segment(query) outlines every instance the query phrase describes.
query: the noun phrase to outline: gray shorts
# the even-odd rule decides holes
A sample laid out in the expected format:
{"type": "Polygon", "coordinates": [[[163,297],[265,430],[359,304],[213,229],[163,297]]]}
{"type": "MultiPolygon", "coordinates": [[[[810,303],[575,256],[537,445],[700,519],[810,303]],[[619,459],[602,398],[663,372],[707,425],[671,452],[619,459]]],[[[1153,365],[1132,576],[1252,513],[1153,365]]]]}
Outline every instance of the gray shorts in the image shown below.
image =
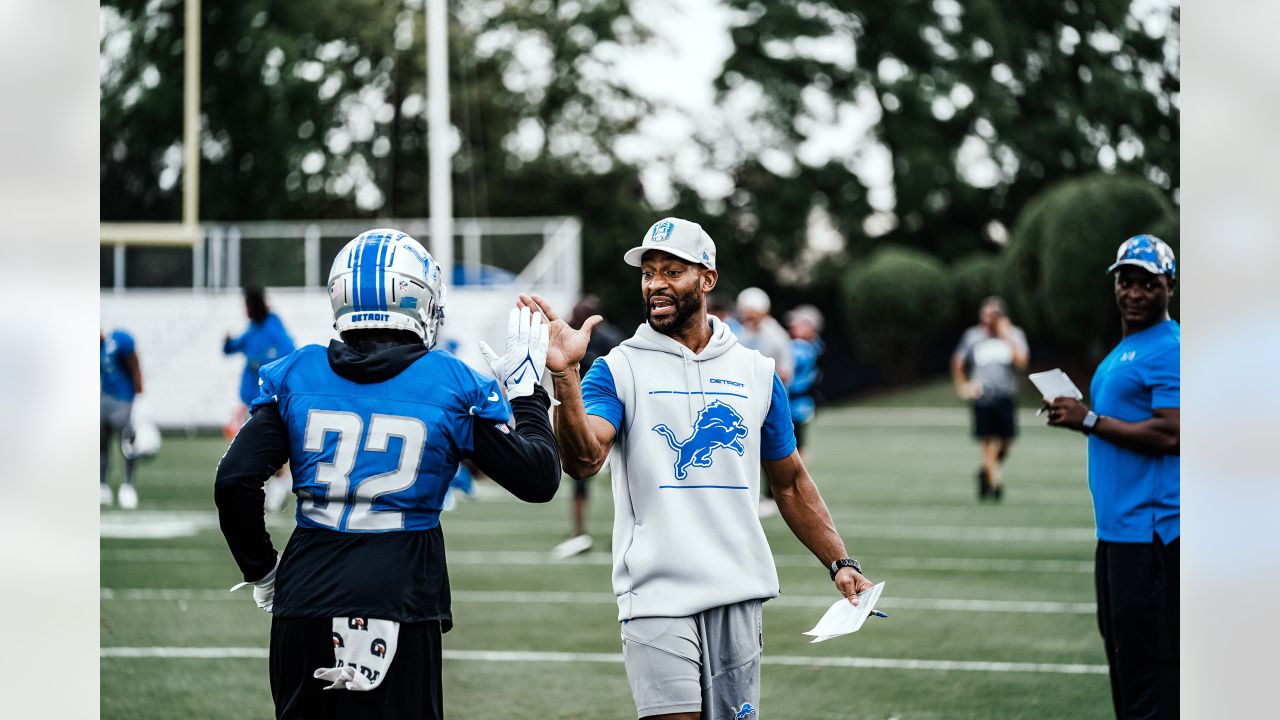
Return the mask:
{"type": "Polygon", "coordinates": [[[119,399],[100,392],[100,422],[102,426],[109,427],[112,431],[132,434],[131,414],[132,402],[119,399]]]}
{"type": "Polygon", "coordinates": [[[750,600],[731,605],[713,608],[689,617],[668,618],[658,617],[635,618],[622,623],[621,630],[625,666],[639,718],[674,713],[701,712],[702,720],[734,720],[757,717],[760,692],[760,664],[763,645],[761,600],[750,600]]]}

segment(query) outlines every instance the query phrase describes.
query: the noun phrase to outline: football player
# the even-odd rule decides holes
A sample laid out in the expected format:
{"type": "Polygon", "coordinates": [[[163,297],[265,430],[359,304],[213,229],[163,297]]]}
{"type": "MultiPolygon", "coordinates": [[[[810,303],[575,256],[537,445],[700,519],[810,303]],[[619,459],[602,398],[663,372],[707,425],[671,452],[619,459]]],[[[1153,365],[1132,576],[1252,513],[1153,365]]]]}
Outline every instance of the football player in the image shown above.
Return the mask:
{"type": "MultiPolygon", "coordinates": [[[[114,330],[109,335],[100,330],[100,506],[111,506],[113,499],[108,477],[112,435],[119,434],[124,442],[132,440],[134,433],[132,420],[133,402],[143,391],[142,377],[134,340],[130,334],[122,330],[114,330]]],[[[135,456],[124,454],[124,480],[118,491],[118,501],[123,509],[137,508],[138,498],[134,485],[135,456]]]]}
{"type": "MultiPolygon", "coordinates": [[[[244,302],[249,325],[241,335],[233,338],[228,332],[225,336],[222,352],[226,355],[243,354],[246,359],[239,388],[240,404],[232,419],[224,428],[224,435],[231,440],[247,418],[249,406],[257,395],[259,387],[259,372],[261,367],[294,351],[295,345],[278,315],[270,310],[266,302],[264,292],[260,287],[244,288],[244,302]]],[[[286,476],[287,468],[282,468],[266,487],[266,508],[272,512],[281,511],[291,488],[291,479],[286,476]]]]}
{"type": "Polygon", "coordinates": [[[373,229],[354,238],[334,259],[327,286],[340,341],[306,346],[260,370],[260,392],[251,404],[251,415],[218,466],[215,493],[222,532],[258,606],[273,615],[270,638],[270,682],[277,718],[442,718],[441,634],[451,629],[450,596],[440,515],[446,490],[460,460],[470,458],[487,475],[525,502],[547,502],[555,495],[560,479],[559,456],[549,420],[550,398],[539,383],[545,365],[548,331],[541,314],[513,311],[503,356],[480,346],[499,382],[475,372],[448,352],[434,348],[444,315],[445,294],[440,267],[416,240],[397,230],[373,229]],[[263,484],[286,460],[291,463],[297,527],[279,558],[265,529],[263,484]]]}

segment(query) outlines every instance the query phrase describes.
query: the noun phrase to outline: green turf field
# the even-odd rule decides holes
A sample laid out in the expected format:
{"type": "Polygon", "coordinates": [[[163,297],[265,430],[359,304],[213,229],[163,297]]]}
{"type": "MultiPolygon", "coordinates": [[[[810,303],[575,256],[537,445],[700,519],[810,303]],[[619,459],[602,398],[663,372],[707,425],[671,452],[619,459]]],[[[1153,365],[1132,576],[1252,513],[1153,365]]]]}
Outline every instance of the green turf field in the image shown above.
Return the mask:
{"type": "MultiPolygon", "coordinates": [[[[779,567],[783,596],[765,605],[765,655],[760,716],[772,720],[834,718],[1098,718],[1111,715],[1105,661],[1092,612],[1092,522],[1081,436],[1044,429],[1024,412],[1021,437],[1006,468],[1008,491],[1003,506],[980,505],[975,501],[977,448],[969,438],[966,409],[892,406],[882,395],[869,404],[825,410],[811,429],[810,465],[851,552],[875,581],[888,581],[880,606],[891,618],[871,621],[858,633],[811,646],[804,635],[836,597],[826,574],[776,517],[764,521],[779,567]]],[[[139,469],[140,508],[135,512],[103,511],[101,551],[101,705],[103,718],[270,718],[265,651],[270,619],[253,605],[248,590],[225,592],[240,578],[218,531],[212,501],[212,472],[226,444],[219,438],[168,437],[160,457],[139,469]]],[[[504,496],[490,484],[445,517],[456,626],[445,638],[445,709],[452,718],[630,718],[635,716],[622,666],[608,560],[611,501],[606,477],[593,481],[593,553],[557,563],[546,552],[567,534],[570,485],[549,505],[530,506],[504,496]]],[[[270,530],[281,548],[292,524],[289,513],[273,518],[270,530]]]]}

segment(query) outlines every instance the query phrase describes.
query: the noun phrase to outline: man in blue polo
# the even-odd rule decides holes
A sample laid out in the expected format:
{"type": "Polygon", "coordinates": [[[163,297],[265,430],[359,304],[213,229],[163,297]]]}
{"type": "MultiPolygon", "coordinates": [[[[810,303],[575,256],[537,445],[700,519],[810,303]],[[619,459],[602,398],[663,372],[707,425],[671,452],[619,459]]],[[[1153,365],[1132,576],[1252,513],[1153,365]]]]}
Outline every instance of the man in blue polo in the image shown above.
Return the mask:
{"type": "Polygon", "coordinates": [[[1179,677],[1180,395],[1180,325],[1169,317],[1168,308],[1175,284],[1176,264],[1173,252],[1165,242],[1151,235],[1138,235],[1122,243],[1110,271],[1114,276],[1114,292],[1121,316],[1122,340],[1098,366],[1089,388],[1093,409],[1074,399],[1057,398],[1048,405],[1049,425],[1079,431],[1088,436],[1088,471],[1097,527],[1096,580],[1099,625],[1108,658],[1114,708],[1117,718],[1177,718],[1179,713],[1179,677]]]}

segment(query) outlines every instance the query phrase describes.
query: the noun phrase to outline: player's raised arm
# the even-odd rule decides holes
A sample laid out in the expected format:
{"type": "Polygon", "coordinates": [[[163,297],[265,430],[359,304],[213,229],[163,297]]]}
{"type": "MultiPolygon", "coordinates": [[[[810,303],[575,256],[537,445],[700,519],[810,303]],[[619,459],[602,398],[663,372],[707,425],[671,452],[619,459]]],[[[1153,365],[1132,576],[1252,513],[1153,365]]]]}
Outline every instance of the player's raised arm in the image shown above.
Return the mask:
{"type": "Polygon", "coordinates": [[[559,456],[548,415],[550,398],[540,384],[547,354],[548,328],[541,315],[525,309],[513,310],[509,318],[505,348],[501,357],[482,340],[480,350],[512,408],[515,422],[514,429],[479,414],[473,414],[474,453],[471,457],[483,472],[518,498],[527,502],[546,502],[552,499],[558,489],[561,474],[559,456]]]}
{"type": "Polygon", "coordinates": [[[582,328],[575,330],[556,314],[547,301],[538,295],[520,294],[519,306],[542,313],[549,321],[549,341],[545,365],[551,371],[559,405],[555,408],[556,434],[564,472],[575,478],[581,479],[597,474],[606,460],[616,434],[615,426],[604,418],[587,414],[583,402],[578,363],[585,354],[592,330],[603,318],[595,314],[584,322],[582,328]]]}

